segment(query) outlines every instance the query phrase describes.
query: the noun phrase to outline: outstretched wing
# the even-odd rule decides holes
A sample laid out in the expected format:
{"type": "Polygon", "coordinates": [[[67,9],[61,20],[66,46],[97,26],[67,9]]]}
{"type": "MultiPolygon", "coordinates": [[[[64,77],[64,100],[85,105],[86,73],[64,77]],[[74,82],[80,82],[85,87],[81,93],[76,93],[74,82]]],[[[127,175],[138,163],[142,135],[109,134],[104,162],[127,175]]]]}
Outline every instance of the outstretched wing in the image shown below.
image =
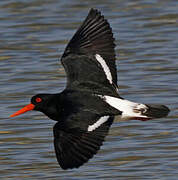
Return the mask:
{"type": "Polygon", "coordinates": [[[104,18],[98,10],[91,9],[88,15],[67,46],[64,53],[62,57],[62,63],[66,71],[67,75],[67,88],[84,88],[88,89],[91,87],[98,90],[103,87],[107,87],[109,89],[116,90],[117,82],[117,74],[115,62],[115,53],[114,49],[115,45],[111,27],[108,22],[104,18]]]}
{"type": "MultiPolygon", "coordinates": [[[[53,127],[54,137],[54,143],[56,155],[58,162],[63,169],[76,168],[77,168],[85,163],[96,154],[103,142],[106,135],[108,134],[109,128],[113,121],[114,117],[105,116],[101,117],[96,117],[88,115],[91,117],[95,119],[88,119],[84,122],[89,122],[92,124],[87,124],[86,128],[82,128],[85,126],[79,127],[70,127],[69,129],[69,124],[66,125],[59,122],[55,124],[54,129],[53,127]]],[[[71,117],[70,118],[69,123],[71,119],[75,120],[71,117]]]]}

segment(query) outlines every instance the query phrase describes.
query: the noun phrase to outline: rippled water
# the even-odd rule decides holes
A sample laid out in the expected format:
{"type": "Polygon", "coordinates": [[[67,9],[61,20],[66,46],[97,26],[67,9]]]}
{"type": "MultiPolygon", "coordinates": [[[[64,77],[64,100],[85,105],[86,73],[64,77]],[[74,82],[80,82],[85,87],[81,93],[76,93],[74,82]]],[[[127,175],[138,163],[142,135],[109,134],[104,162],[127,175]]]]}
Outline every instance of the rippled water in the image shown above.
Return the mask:
{"type": "Polygon", "coordinates": [[[35,179],[48,179],[52,180],[65,179],[113,179],[130,180],[147,179],[178,180],[178,175],[178,62],[178,0],[172,0],[141,0],[99,1],[91,1],[71,0],[67,1],[47,0],[43,1],[27,0],[7,0],[0,3],[0,108],[0,179],[35,179]],[[28,103],[32,95],[45,92],[52,93],[58,92],[65,88],[66,78],[64,70],[59,60],[68,41],[87,14],[91,7],[100,9],[112,26],[117,45],[116,50],[118,57],[118,73],[121,96],[134,101],[152,103],[161,103],[169,106],[172,110],[168,118],[159,119],[146,122],[135,121],[125,122],[115,122],[111,128],[104,144],[98,154],[86,164],[78,169],[64,171],[58,165],[54,153],[52,128],[55,122],[37,112],[30,112],[9,120],[9,115],[28,103]]]}

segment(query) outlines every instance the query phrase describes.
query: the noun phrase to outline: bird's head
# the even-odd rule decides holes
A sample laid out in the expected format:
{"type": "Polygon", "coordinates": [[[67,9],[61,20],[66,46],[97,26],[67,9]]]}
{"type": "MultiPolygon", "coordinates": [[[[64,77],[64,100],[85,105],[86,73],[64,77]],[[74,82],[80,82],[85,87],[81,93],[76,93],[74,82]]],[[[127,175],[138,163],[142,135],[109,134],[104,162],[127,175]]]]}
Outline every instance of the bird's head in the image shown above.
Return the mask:
{"type": "Polygon", "coordinates": [[[57,100],[57,97],[53,97],[55,96],[51,94],[38,94],[34,96],[31,99],[31,103],[25,106],[21,109],[14,113],[15,114],[10,115],[10,117],[14,117],[24,113],[28,111],[34,110],[42,112],[50,118],[56,120],[58,120],[55,118],[59,117],[58,114],[59,114],[58,109],[56,105],[57,105],[57,103],[53,103],[57,100]]]}

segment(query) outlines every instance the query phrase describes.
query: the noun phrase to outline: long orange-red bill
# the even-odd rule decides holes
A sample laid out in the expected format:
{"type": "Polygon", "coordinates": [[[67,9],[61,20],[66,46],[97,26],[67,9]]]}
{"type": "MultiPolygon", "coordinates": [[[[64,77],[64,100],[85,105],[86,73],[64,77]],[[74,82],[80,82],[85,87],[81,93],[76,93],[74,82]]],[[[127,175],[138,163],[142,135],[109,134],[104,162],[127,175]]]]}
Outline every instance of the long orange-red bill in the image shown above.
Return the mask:
{"type": "Polygon", "coordinates": [[[31,104],[29,104],[27,105],[18,111],[11,115],[9,116],[12,117],[17,116],[26,112],[34,109],[35,105],[31,104]]]}

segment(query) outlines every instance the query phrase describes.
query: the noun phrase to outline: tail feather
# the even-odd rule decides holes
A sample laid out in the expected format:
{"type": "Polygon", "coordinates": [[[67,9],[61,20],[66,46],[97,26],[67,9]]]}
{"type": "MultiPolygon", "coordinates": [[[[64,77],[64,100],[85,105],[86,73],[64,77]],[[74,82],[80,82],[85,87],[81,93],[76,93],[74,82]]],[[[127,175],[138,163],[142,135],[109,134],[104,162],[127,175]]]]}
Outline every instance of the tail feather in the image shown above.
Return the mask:
{"type": "Polygon", "coordinates": [[[148,107],[147,111],[146,111],[142,114],[145,115],[149,117],[155,118],[159,118],[166,117],[169,113],[170,111],[168,107],[164,105],[159,105],[153,104],[155,105],[151,104],[146,104],[147,108],[148,107]]]}
{"type": "Polygon", "coordinates": [[[132,120],[130,119],[136,120],[140,120],[144,121],[157,118],[162,118],[167,116],[170,111],[168,107],[163,105],[159,105],[145,104],[137,103],[123,99],[113,97],[109,96],[99,96],[111,106],[119,110],[119,113],[122,112],[121,117],[121,119],[126,120],[132,120]]]}

